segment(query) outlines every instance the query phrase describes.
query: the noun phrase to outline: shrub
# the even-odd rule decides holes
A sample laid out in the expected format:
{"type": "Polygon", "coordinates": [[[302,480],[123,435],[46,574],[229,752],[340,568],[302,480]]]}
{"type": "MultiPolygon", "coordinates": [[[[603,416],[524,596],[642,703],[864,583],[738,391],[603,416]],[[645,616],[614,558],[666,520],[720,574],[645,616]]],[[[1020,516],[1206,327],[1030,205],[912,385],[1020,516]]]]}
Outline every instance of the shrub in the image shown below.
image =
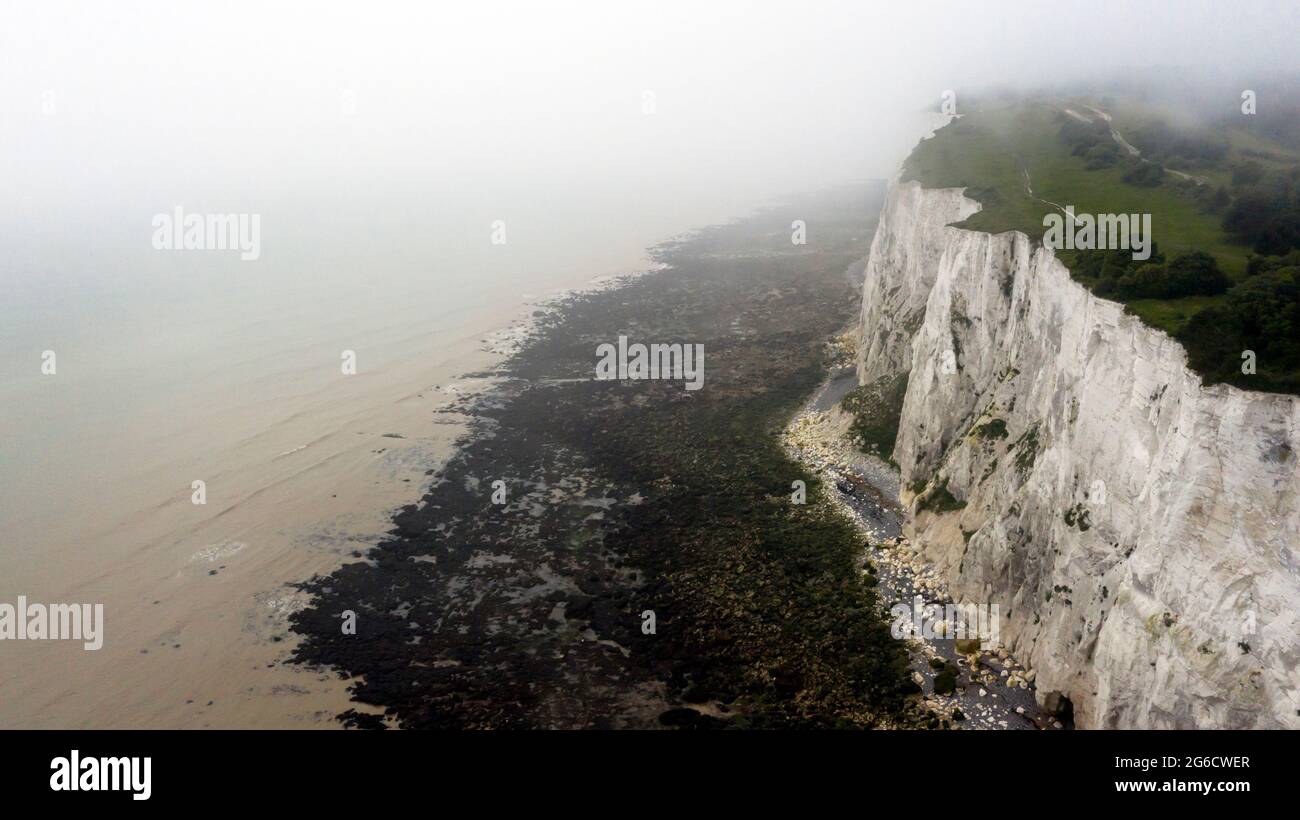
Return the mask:
{"type": "Polygon", "coordinates": [[[967,502],[958,500],[948,489],[948,480],[946,476],[940,484],[923,497],[917,507],[917,511],[931,511],[937,513],[943,513],[955,511],[965,508],[967,502]]]}
{"type": "Polygon", "coordinates": [[[1168,298],[1171,294],[1171,285],[1166,266],[1159,264],[1147,263],[1130,273],[1126,273],[1117,280],[1114,286],[1115,293],[1122,301],[1141,298],[1168,298]]]}
{"type": "Polygon", "coordinates": [[[1086,170],[1096,170],[1114,166],[1119,159],[1118,146],[1112,143],[1095,145],[1084,153],[1085,165],[1086,170]]]}
{"type": "Polygon", "coordinates": [[[1216,295],[1226,291],[1230,283],[1213,256],[1202,251],[1193,251],[1176,256],[1168,265],[1171,297],[1195,295],[1216,295]]]}
{"type": "Polygon", "coordinates": [[[1227,290],[1230,283],[1212,255],[1199,251],[1193,251],[1176,257],[1166,265],[1155,263],[1143,263],[1135,269],[1130,268],[1107,289],[1122,300],[1153,298],[1160,299],[1216,295],[1227,290]]]}
{"type": "Polygon", "coordinates": [[[994,418],[975,428],[973,432],[983,440],[1004,439],[1008,437],[1007,426],[1005,420],[998,418],[994,418]]]}
{"type": "Polygon", "coordinates": [[[1300,282],[1300,267],[1288,267],[1257,274],[1242,281],[1227,291],[1225,303],[1208,307],[1192,316],[1178,335],[1188,353],[1189,365],[1204,377],[1207,383],[1228,382],[1244,388],[1267,391],[1300,392],[1300,282]],[[1247,349],[1256,354],[1257,371],[1254,375],[1241,373],[1242,355],[1247,349]]]}
{"type": "Polygon", "coordinates": [[[1165,173],[1164,167],[1156,163],[1139,160],[1134,160],[1122,176],[1123,182],[1140,187],[1156,187],[1160,185],[1165,173]]]}

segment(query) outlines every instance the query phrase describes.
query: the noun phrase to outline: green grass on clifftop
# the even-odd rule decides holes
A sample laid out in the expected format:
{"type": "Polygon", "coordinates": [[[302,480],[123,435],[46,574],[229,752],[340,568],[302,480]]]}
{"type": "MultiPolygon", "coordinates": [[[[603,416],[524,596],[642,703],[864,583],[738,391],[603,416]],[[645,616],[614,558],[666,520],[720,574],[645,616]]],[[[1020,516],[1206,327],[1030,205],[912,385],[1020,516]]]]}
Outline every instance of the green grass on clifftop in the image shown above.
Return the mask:
{"type": "Polygon", "coordinates": [[[917,146],[905,165],[902,179],[931,188],[961,187],[982,209],[955,226],[994,234],[1018,229],[1040,244],[1045,234],[1044,217],[1070,205],[1076,214],[1150,214],[1154,254],[1150,260],[1134,260],[1130,251],[1060,250],[1056,253],[1075,279],[1098,295],[1122,303],[1145,323],[1175,336],[1188,349],[1190,365],[1209,383],[1226,382],[1248,389],[1300,393],[1300,147],[1280,145],[1238,126],[1193,126],[1147,102],[1105,100],[1041,98],[968,105],[963,115],[917,146]],[[1257,361],[1254,373],[1242,367],[1248,353],[1257,361]],[[1136,147],[1141,156],[1133,156],[1124,142],[1136,147]]]}
{"type": "Polygon", "coordinates": [[[1084,158],[1072,155],[1059,136],[1061,125],[1057,115],[1070,103],[1030,102],[975,111],[959,119],[919,145],[908,161],[903,179],[919,181],[926,188],[969,187],[968,195],[982,204],[982,210],[958,226],[993,233],[1018,229],[1034,239],[1042,239],[1044,215],[1058,211],[1050,203],[1074,207],[1076,213],[1152,213],[1152,234],[1167,256],[1200,249],[1213,254],[1230,276],[1244,274],[1250,247],[1230,243],[1216,216],[1198,210],[1196,203],[1167,186],[1144,188],[1123,182],[1123,166],[1088,170],[1084,158]],[[1034,194],[1027,192],[1027,179],[1034,194]]]}

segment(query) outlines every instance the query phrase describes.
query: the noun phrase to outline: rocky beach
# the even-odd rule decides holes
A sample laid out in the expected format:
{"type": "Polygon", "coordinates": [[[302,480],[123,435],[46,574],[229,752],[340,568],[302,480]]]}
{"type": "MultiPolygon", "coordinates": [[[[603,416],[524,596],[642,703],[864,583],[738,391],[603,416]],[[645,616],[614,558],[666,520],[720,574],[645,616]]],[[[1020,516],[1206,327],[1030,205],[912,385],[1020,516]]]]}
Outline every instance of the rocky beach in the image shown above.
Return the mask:
{"type": "Polygon", "coordinates": [[[819,387],[835,359],[827,344],[854,317],[856,300],[847,271],[860,271],[882,189],[873,185],[846,187],[791,200],[746,219],[702,231],[654,249],[659,269],[594,292],[574,294],[535,316],[516,352],[490,374],[492,387],[463,397],[447,411],[470,416],[470,428],[457,455],[435,474],[427,496],[396,514],[390,536],[336,571],[302,584],[314,603],[292,617],[302,639],[294,660],[344,677],[359,707],[340,716],[345,725],[373,727],[627,727],[925,726],[907,648],[891,636],[879,594],[861,568],[869,538],[838,505],[832,488],[783,448],[782,431],[819,387]],[[704,389],[688,392],[679,380],[594,380],[597,347],[621,336],[648,342],[704,345],[704,389]],[[791,242],[796,219],[807,224],[807,244],[791,242]],[[795,504],[790,487],[802,480],[807,502],[795,504]]]}
{"type": "Polygon", "coordinates": [[[1033,674],[994,643],[890,634],[890,608],[901,602],[951,603],[945,584],[904,537],[896,467],[870,453],[853,426],[868,403],[856,385],[854,335],[841,333],[857,312],[853,281],[860,275],[880,195],[880,186],[854,186],[792,200],[745,219],[656,247],[657,270],[560,299],[511,333],[512,352],[497,369],[470,375],[483,385],[443,409],[472,420],[456,456],[434,473],[428,495],[396,514],[390,536],[333,573],[300,585],[313,603],[291,617],[301,641],[293,661],[335,674],[349,684],[356,707],[338,716],[345,726],[454,728],[795,727],[1061,728],[1063,724],[1034,705],[1033,674]],[[619,338],[704,346],[703,388],[692,392],[677,380],[593,379],[597,348],[619,338]],[[792,243],[790,227],[801,219],[808,227],[807,245],[792,243]]]}
{"type": "MultiPolygon", "coordinates": [[[[898,475],[895,467],[865,451],[865,441],[854,433],[855,416],[842,410],[842,403],[860,391],[851,364],[855,359],[854,333],[849,332],[830,343],[832,373],[783,433],[783,441],[793,456],[813,469],[833,491],[828,497],[868,535],[869,544],[862,557],[862,571],[870,578],[886,610],[899,605],[911,610],[919,603],[927,623],[941,617],[945,607],[954,603],[947,585],[917,547],[901,535],[906,512],[898,502],[898,475]]],[[[1037,675],[995,642],[959,637],[944,622],[936,630],[941,634],[927,635],[923,630],[909,629],[903,638],[909,654],[912,680],[921,691],[920,708],[929,728],[1034,729],[1063,729],[1069,721],[1037,705],[1032,685],[1037,675]]],[[[859,406],[863,415],[896,413],[898,409],[878,404],[859,406]]]]}

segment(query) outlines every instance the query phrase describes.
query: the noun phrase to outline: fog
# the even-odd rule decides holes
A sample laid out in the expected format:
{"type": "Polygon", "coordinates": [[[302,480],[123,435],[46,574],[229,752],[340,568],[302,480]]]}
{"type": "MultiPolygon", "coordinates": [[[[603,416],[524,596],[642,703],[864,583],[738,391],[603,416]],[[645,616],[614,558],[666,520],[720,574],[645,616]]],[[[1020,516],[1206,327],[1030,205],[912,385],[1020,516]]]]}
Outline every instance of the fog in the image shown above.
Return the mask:
{"type": "MultiPolygon", "coordinates": [[[[285,415],[343,349],[357,349],[371,368],[468,339],[506,320],[511,306],[604,275],[638,269],[644,248],[681,231],[745,214],[777,196],[890,175],[927,128],[942,93],[1031,86],[1108,76],[1133,82],[1151,74],[1251,80],[1253,72],[1294,71],[1297,4],[1186,3],[759,3],[720,1],[683,3],[302,4],[46,3],[14,6],[0,29],[0,355],[7,469],[0,471],[9,509],[33,509],[17,492],[44,493],[29,474],[70,487],[82,474],[116,475],[119,461],[99,451],[108,430],[157,431],[141,411],[209,406],[219,384],[224,398],[275,382],[285,415]],[[261,249],[255,263],[229,253],[178,254],[153,248],[151,220],[178,207],[192,213],[255,214],[261,219],[261,249]],[[37,356],[57,350],[72,380],[43,382],[37,356]],[[495,224],[508,227],[508,243],[489,242],[495,224]]],[[[154,450],[145,436],[132,457],[154,450]]]]}
{"type": "MultiPolygon", "coordinates": [[[[85,725],[110,719],[167,725],[195,719],[178,698],[164,708],[160,694],[221,682],[217,726],[283,718],[272,700],[240,712],[248,671],[270,667],[275,645],[248,640],[254,601],[326,568],[355,544],[374,544],[453,444],[454,429],[431,420],[492,357],[482,341],[560,291],[645,267],[644,248],[687,229],[742,216],[784,194],[889,176],[932,124],[940,96],[998,88],[1187,72],[1224,82],[1296,68],[1297,4],[1161,3],[689,2],[223,3],[9,3],[0,24],[0,600],[102,600],[118,633],[203,648],[201,661],[180,665],[117,640],[76,668],[113,706],[68,697],[67,656],[25,654],[0,666],[4,710],[31,725],[85,725]],[[179,253],[155,247],[153,219],[181,206],[186,213],[258,216],[261,246],[254,262],[227,251],[179,253]],[[195,479],[208,481],[211,503],[191,501],[195,479]]],[[[318,714],[342,711],[339,703],[298,700],[318,714]]]]}
{"type": "MultiPolygon", "coordinates": [[[[604,3],[218,3],[17,4],[6,11],[0,34],[0,170],[8,193],[0,202],[6,232],[76,241],[61,232],[75,223],[83,234],[135,207],[153,212],[179,200],[250,212],[288,191],[366,200],[377,221],[437,192],[455,191],[492,213],[524,197],[564,211],[576,229],[587,217],[622,208],[649,216],[679,210],[687,201],[740,210],[765,196],[849,179],[888,176],[918,134],[910,114],[935,103],[940,93],[992,84],[1033,84],[1170,64],[1222,69],[1295,68],[1296,3],[1129,2],[1053,3],[761,3],[712,0],[708,2],[604,3]]],[[[411,227],[434,219],[426,212],[411,227]]]]}

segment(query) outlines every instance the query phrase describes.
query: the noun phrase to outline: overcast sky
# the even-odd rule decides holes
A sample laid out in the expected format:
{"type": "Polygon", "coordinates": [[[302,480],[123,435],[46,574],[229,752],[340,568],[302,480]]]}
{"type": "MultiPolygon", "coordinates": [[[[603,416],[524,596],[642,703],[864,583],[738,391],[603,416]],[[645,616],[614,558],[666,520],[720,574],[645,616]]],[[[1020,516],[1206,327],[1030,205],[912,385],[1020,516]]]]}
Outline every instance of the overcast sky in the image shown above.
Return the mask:
{"type": "Polygon", "coordinates": [[[727,194],[737,202],[839,180],[888,176],[917,137],[915,112],[936,103],[941,92],[995,83],[1034,84],[1160,64],[1240,71],[1297,68],[1297,2],[971,2],[654,2],[266,3],[41,3],[9,4],[0,29],[0,160],[2,229],[13,236],[57,211],[108,211],[208,198],[238,211],[238,199],[289,188],[382,191],[399,198],[436,187],[511,195],[539,189],[561,202],[595,190],[614,200],[642,196],[662,209],[685,197],[727,194]]]}

